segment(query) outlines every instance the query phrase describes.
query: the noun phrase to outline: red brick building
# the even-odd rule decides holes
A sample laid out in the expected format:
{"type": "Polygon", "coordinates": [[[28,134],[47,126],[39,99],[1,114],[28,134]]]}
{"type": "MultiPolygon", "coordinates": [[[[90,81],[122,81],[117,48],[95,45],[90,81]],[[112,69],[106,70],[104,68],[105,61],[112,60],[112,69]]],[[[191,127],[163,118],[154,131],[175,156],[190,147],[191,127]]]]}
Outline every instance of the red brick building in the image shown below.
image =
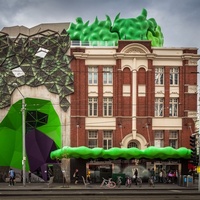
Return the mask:
{"type": "MultiPolygon", "coordinates": [[[[123,148],[136,147],[140,149],[144,149],[150,146],[162,147],[171,146],[175,148],[185,147],[190,148],[189,143],[189,137],[195,130],[195,125],[197,113],[197,62],[199,58],[196,48],[162,48],[152,47],[150,41],[119,41],[118,46],[109,47],[95,46],[71,46],[71,55],[75,56],[71,64],[71,68],[74,73],[74,93],[71,97],[71,147],[79,146],[98,147],[102,147],[106,149],[113,147],[119,147],[123,148]]],[[[176,163],[178,169],[180,170],[180,165],[176,163]]],[[[153,164],[149,163],[149,167],[153,164]]]]}

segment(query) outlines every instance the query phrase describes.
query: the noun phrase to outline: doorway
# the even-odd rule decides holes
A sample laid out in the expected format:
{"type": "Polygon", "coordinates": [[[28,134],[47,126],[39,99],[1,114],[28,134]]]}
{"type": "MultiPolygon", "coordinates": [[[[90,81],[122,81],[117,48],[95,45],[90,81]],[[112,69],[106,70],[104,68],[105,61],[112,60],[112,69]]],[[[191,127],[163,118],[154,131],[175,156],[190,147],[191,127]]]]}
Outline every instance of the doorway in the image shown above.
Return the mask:
{"type": "Polygon", "coordinates": [[[86,166],[86,171],[89,170],[90,170],[91,175],[91,179],[92,183],[101,183],[103,178],[107,179],[112,177],[112,172],[113,164],[111,163],[101,163],[97,162],[99,163],[87,163],[86,166]]]}

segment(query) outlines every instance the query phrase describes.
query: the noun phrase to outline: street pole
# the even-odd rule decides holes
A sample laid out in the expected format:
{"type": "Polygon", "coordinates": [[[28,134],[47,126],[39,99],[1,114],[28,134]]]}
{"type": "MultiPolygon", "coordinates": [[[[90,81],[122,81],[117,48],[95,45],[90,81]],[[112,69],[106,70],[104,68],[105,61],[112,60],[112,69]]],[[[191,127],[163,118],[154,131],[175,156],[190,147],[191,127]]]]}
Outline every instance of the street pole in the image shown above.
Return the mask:
{"type": "Polygon", "coordinates": [[[25,147],[26,149],[25,144],[25,130],[26,132],[25,127],[25,99],[23,95],[22,104],[22,141],[23,139],[22,144],[22,152],[23,150],[22,156],[23,156],[22,160],[23,176],[23,185],[25,188],[26,184],[26,151],[25,147]]]}
{"type": "MultiPolygon", "coordinates": [[[[198,139],[197,146],[199,150],[198,155],[199,153],[198,157],[199,155],[198,169],[200,166],[200,113],[199,112],[199,116],[198,122],[199,122],[198,132],[199,136],[198,134],[198,139]]],[[[198,170],[198,190],[200,193],[200,173],[198,170]]],[[[198,106],[199,104],[198,113],[199,111],[200,112],[200,104],[199,106],[200,103],[200,97],[198,97],[198,106]]]]}
{"type": "Polygon", "coordinates": [[[25,130],[26,132],[25,123],[25,98],[21,91],[19,89],[17,84],[15,83],[13,84],[21,95],[22,97],[22,109],[21,107],[22,115],[22,171],[23,185],[25,188],[26,184],[26,154],[25,139],[25,130]]]}

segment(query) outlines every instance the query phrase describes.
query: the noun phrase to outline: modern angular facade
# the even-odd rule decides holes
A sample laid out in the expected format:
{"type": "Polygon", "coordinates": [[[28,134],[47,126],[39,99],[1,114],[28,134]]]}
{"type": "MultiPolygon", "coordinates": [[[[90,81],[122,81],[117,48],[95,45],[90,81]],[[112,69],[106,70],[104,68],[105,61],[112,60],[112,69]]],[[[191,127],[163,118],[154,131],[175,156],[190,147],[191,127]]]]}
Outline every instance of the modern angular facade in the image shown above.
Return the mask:
{"type": "MultiPolygon", "coordinates": [[[[172,147],[178,149],[183,147],[190,148],[189,143],[190,135],[196,130],[197,112],[197,63],[200,57],[197,48],[183,47],[170,48],[162,47],[163,40],[160,28],[153,19],[147,20],[145,10],[136,20],[138,26],[146,27],[147,31],[141,30],[132,35],[131,28],[124,29],[122,20],[117,16],[113,25],[109,17],[104,21],[100,22],[96,19],[93,25],[84,24],[81,19],[77,19],[77,26],[69,23],[39,25],[30,29],[23,27],[12,27],[4,28],[0,35],[2,51],[0,55],[1,67],[1,127],[7,123],[8,128],[14,125],[9,120],[9,111],[12,106],[17,107],[16,112],[20,113],[20,101],[23,97],[30,98],[32,103],[27,103],[26,114],[27,135],[31,132],[37,134],[38,138],[44,138],[42,134],[47,136],[46,141],[51,142],[51,146],[48,146],[48,152],[67,146],[76,149],[76,147],[89,147],[90,149],[101,148],[105,150],[115,148],[121,148],[125,149],[134,147],[140,150],[144,150],[151,146],[159,148],[166,147],[172,147]],[[33,105],[34,98],[36,103],[45,100],[45,104],[53,104],[45,112],[39,104],[33,105]],[[18,77],[14,77],[12,69],[21,68],[25,74],[18,77]],[[21,93],[12,85],[16,82],[21,93]],[[52,124],[47,124],[51,118],[52,124]]],[[[73,171],[78,167],[81,175],[85,176],[87,170],[91,169],[91,175],[94,182],[100,182],[102,177],[108,177],[118,173],[131,173],[131,168],[138,167],[141,175],[147,175],[147,168],[153,168],[158,172],[161,168],[167,171],[171,169],[183,174],[187,173],[188,165],[188,159],[178,159],[172,158],[162,159],[162,155],[149,159],[141,157],[140,159],[136,158],[125,159],[119,156],[114,159],[110,157],[106,159],[101,157],[84,159],[78,154],[70,159],[61,159],[61,168],[67,170],[67,175],[72,179],[73,171]]],[[[31,169],[44,171],[46,169],[43,165],[50,163],[48,155],[45,161],[38,162],[37,166],[33,166],[33,160],[27,165],[27,169],[31,169]]],[[[20,168],[21,159],[21,152],[19,149],[19,163],[13,163],[12,167],[20,168]]],[[[22,123],[18,120],[16,130],[20,133],[19,125],[22,123]]],[[[0,166],[8,166],[12,161],[7,161],[0,166]]],[[[126,22],[134,26],[133,19],[126,22]]],[[[68,158],[67,154],[61,157],[68,158]]],[[[32,152],[30,148],[27,152],[32,152]]]]}

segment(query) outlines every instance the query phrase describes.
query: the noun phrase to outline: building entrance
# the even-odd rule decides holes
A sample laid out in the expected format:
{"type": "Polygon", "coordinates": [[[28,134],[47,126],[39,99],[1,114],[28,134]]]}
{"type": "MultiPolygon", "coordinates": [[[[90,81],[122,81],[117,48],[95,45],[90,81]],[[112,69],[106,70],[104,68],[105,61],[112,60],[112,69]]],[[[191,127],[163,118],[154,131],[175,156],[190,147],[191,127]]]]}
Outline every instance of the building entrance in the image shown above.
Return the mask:
{"type": "Polygon", "coordinates": [[[173,174],[175,173],[176,175],[174,179],[175,180],[177,179],[180,174],[181,168],[181,164],[176,162],[163,162],[159,163],[154,163],[154,167],[155,171],[156,181],[159,182],[160,180],[159,175],[161,170],[165,173],[162,173],[166,175],[165,176],[169,178],[169,173],[173,173],[173,174]]]}
{"type": "Polygon", "coordinates": [[[106,163],[102,162],[103,163],[87,163],[86,166],[86,171],[89,170],[90,170],[91,175],[91,179],[92,183],[101,183],[103,178],[107,179],[112,177],[112,169],[113,164],[109,162],[110,163],[106,163]]]}

